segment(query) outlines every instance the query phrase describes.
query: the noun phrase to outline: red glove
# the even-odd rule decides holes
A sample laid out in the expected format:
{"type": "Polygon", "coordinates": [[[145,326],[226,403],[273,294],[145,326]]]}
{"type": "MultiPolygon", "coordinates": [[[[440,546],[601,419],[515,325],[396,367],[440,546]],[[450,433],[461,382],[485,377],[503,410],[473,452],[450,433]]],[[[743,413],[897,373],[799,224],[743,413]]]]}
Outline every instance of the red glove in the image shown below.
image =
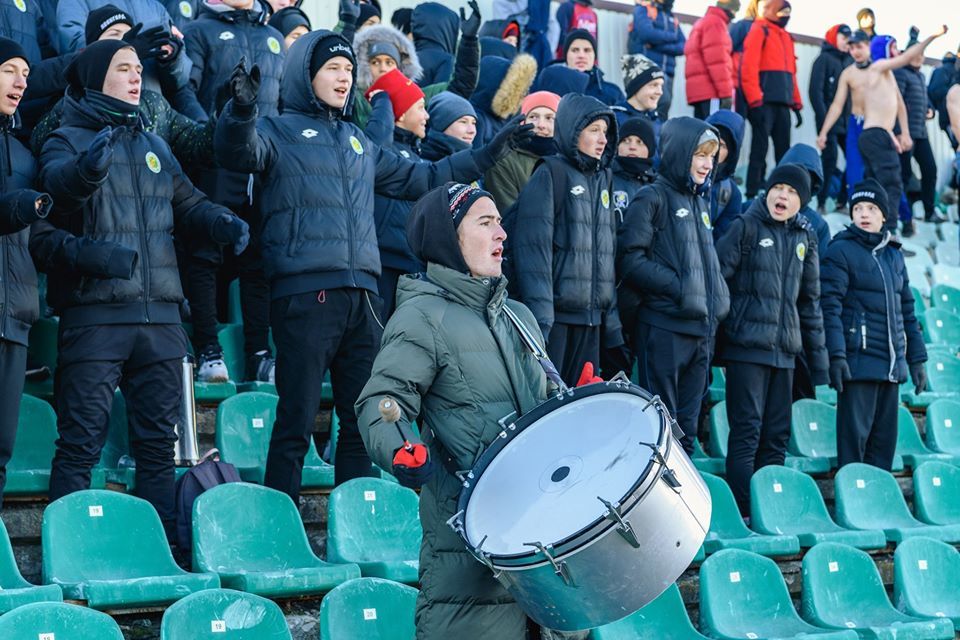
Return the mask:
{"type": "Polygon", "coordinates": [[[427,482],[433,474],[435,469],[434,462],[428,458],[428,448],[422,444],[413,445],[405,441],[404,446],[396,451],[393,461],[392,472],[402,486],[412,489],[417,489],[427,482]]]}
{"type": "Polygon", "coordinates": [[[425,464],[428,457],[428,451],[425,445],[421,444],[412,445],[406,441],[403,448],[398,449],[393,459],[393,465],[401,465],[410,468],[416,468],[425,464]]]}
{"type": "Polygon", "coordinates": [[[594,363],[587,361],[584,366],[578,381],[575,386],[579,387],[594,383],[603,382],[602,378],[594,375],[594,363]]]}

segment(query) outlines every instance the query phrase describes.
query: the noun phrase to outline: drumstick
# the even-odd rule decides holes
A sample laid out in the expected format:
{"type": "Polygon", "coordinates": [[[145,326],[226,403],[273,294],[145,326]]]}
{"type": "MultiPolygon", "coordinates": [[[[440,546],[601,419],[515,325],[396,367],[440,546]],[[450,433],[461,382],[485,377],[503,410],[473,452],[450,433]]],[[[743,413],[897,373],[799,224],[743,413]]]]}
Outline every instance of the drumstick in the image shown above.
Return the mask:
{"type": "Polygon", "coordinates": [[[403,441],[403,447],[405,451],[413,451],[413,445],[408,441],[398,423],[401,417],[402,413],[398,402],[389,396],[385,396],[381,400],[378,406],[381,416],[385,422],[394,424],[397,429],[398,433],[403,441]]]}

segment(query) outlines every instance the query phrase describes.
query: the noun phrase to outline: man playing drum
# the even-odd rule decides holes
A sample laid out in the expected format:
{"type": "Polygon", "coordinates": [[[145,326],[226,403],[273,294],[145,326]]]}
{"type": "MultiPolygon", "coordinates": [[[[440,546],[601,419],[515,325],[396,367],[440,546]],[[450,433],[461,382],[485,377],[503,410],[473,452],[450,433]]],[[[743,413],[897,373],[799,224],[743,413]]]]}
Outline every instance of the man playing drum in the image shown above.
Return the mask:
{"type": "Polygon", "coordinates": [[[536,319],[524,305],[507,299],[507,281],[501,276],[504,233],[499,213],[490,194],[472,186],[450,183],[424,195],[413,208],[407,227],[408,245],[427,268],[425,274],[402,276],[398,286],[398,307],[387,325],[371,377],[356,403],[359,427],[370,456],[381,468],[390,469],[404,487],[421,488],[420,514],[423,531],[419,576],[421,589],[416,610],[417,640],[482,639],[524,640],[537,637],[587,638],[587,632],[568,634],[536,629],[503,586],[468,552],[459,536],[445,523],[454,515],[461,484],[452,472],[469,469],[501,430],[498,420],[512,413],[525,414],[547,398],[547,379],[537,359],[527,350],[504,309],[512,311],[543,345],[536,319]],[[387,399],[395,399],[400,415],[389,416],[387,399]],[[416,419],[425,431],[423,441],[415,434],[412,422],[416,419]]]}

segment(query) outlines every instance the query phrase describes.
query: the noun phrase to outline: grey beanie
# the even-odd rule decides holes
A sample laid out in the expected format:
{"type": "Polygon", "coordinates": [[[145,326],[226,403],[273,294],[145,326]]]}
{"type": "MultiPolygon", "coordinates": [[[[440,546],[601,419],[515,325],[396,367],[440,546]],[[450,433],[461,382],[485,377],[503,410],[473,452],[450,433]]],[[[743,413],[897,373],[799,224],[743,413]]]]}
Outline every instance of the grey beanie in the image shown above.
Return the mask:
{"type": "Polygon", "coordinates": [[[449,91],[444,91],[431,98],[427,107],[428,114],[430,118],[429,123],[431,129],[442,132],[461,117],[468,116],[477,117],[475,109],[469,101],[449,91]]]}

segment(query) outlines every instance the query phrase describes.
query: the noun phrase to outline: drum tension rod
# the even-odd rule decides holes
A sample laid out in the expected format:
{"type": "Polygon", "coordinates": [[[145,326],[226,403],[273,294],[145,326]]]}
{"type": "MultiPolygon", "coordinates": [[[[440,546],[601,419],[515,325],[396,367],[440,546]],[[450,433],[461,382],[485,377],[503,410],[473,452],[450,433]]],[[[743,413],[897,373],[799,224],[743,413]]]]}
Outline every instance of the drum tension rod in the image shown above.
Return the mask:
{"type": "Polygon", "coordinates": [[[460,510],[447,520],[446,524],[455,532],[462,535],[464,532],[462,517],[464,514],[464,510],[460,510]]]}
{"type": "Polygon", "coordinates": [[[490,555],[483,552],[482,547],[489,536],[484,536],[478,545],[472,549],[472,554],[481,562],[488,567],[488,568],[492,573],[495,579],[499,578],[502,572],[495,568],[490,559],[490,555]]]}
{"type": "Polygon", "coordinates": [[[617,502],[610,502],[598,496],[597,498],[607,509],[606,518],[618,524],[617,531],[633,548],[640,548],[640,543],[630,522],[624,521],[619,510],[621,505],[617,502]]]}
{"type": "Polygon", "coordinates": [[[640,442],[640,445],[649,447],[652,451],[656,461],[663,469],[661,477],[677,494],[681,493],[680,489],[682,485],[678,479],[674,471],[667,466],[667,463],[660,450],[654,443],[640,442]]]}
{"type": "Polygon", "coordinates": [[[552,547],[549,545],[544,545],[540,542],[523,543],[524,546],[530,546],[536,548],[536,550],[543,554],[554,569],[556,575],[562,578],[566,586],[572,587],[576,586],[571,575],[568,567],[566,561],[556,561],[549,551],[552,547]]]}

